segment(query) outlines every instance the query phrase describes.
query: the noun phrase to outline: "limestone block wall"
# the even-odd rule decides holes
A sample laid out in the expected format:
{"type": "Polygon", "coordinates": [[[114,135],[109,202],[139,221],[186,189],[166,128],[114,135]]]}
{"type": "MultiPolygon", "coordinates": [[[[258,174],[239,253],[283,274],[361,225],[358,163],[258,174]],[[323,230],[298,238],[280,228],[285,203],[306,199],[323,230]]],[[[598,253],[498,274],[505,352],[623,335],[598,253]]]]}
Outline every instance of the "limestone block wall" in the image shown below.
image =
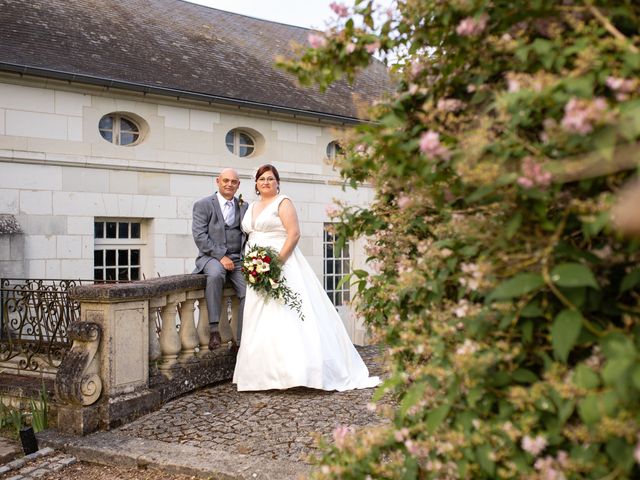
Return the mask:
{"type": "MultiPolygon", "coordinates": [[[[141,221],[144,244],[142,248],[142,272],[146,278],[192,272],[196,250],[191,235],[191,212],[194,201],[215,191],[215,176],[223,167],[236,167],[241,175],[240,193],[247,202],[255,199],[253,177],[256,168],[263,163],[275,164],[281,175],[281,190],[292,198],[297,208],[302,232],[300,247],[321,280],[323,271],[323,224],[329,220],[324,209],[337,198],[356,204],[366,204],[373,193],[367,188],[343,191],[337,174],[326,161],[326,145],[339,138],[340,129],[326,123],[209,105],[123,91],[106,90],[97,87],[2,74],[0,78],[0,213],[16,215],[24,234],[0,237],[0,277],[61,278],[93,278],[94,219],[101,218],[141,221]],[[98,123],[103,116],[117,111],[144,120],[143,140],[136,146],[116,146],[100,137],[98,123]],[[252,156],[242,158],[230,153],[225,144],[225,135],[233,128],[242,128],[256,137],[256,151],[252,156]]],[[[362,249],[356,248],[351,255],[356,263],[361,261],[362,249]]]]}

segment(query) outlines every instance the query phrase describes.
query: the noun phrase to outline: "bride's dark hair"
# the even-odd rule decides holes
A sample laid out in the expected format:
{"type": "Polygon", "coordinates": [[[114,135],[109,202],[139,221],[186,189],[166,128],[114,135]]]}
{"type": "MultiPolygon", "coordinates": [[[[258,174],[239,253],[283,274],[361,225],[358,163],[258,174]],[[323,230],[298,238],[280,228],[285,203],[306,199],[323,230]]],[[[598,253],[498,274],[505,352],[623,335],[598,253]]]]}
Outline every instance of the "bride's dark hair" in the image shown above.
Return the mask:
{"type": "Polygon", "coordinates": [[[265,172],[270,171],[272,172],[277,182],[278,187],[277,188],[278,194],[279,192],[280,177],[277,168],[270,164],[263,164],[257,169],[255,176],[255,180],[254,178],[256,184],[255,189],[255,193],[260,196],[260,194],[257,188],[257,184],[258,178],[262,176],[265,172]]]}

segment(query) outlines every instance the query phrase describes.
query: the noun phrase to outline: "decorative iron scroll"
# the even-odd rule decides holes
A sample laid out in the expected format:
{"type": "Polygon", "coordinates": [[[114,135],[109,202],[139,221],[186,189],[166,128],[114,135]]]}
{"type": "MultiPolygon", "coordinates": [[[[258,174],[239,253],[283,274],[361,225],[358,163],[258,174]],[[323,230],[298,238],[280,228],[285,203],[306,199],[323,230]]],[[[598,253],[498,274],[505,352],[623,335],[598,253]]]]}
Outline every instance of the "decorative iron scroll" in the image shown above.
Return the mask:
{"type": "MultiPolygon", "coordinates": [[[[73,341],[73,345],[58,368],[55,385],[58,399],[64,403],[86,406],[93,404],[98,400],[102,391],[102,381],[99,375],[99,366],[96,354],[100,344],[101,334],[101,328],[99,324],[92,321],[76,322],[70,325],[69,332],[70,337],[73,341]]],[[[101,321],[101,312],[90,312],[86,315],[88,320],[101,321]]]]}
{"type": "MultiPolygon", "coordinates": [[[[67,292],[70,286],[82,285],[82,280],[9,279],[0,279],[0,361],[15,361],[19,368],[25,370],[37,371],[44,366],[56,368],[72,345],[68,335],[69,325],[80,318],[80,304],[69,299],[67,292]]],[[[93,281],[84,281],[84,283],[93,283],[93,281]]]]}

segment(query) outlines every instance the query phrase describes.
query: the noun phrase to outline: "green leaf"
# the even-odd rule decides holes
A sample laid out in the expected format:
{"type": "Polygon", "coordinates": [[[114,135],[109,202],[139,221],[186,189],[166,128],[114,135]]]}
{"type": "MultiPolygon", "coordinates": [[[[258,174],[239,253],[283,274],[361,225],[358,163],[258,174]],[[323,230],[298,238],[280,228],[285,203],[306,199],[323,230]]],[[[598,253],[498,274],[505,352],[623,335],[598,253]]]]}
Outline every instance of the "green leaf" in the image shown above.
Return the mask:
{"type": "Polygon", "coordinates": [[[606,385],[614,385],[626,375],[630,366],[632,365],[633,359],[632,357],[619,357],[608,360],[602,372],[602,377],[606,385]]]}
{"type": "Polygon", "coordinates": [[[600,341],[603,352],[608,359],[615,358],[634,357],[636,354],[636,350],[632,341],[621,333],[615,332],[608,334],[600,341]]]}
{"type": "Polygon", "coordinates": [[[576,287],[589,286],[598,289],[599,287],[593,274],[589,268],[582,264],[578,263],[565,263],[556,266],[552,271],[551,274],[552,281],[559,286],[568,287],[576,287]]]}
{"type": "Polygon", "coordinates": [[[399,413],[401,418],[405,418],[406,414],[411,407],[415,405],[422,399],[427,386],[427,382],[420,382],[413,385],[407,392],[400,404],[399,413]]]}
{"type": "Polygon", "coordinates": [[[530,318],[543,317],[544,313],[538,301],[533,301],[526,305],[521,311],[520,316],[524,318],[530,318]]]}
{"type": "Polygon", "coordinates": [[[450,410],[450,404],[444,404],[430,411],[427,417],[427,428],[430,433],[434,433],[447,416],[450,410]]]}
{"type": "Polygon", "coordinates": [[[632,369],[631,374],[631,379],[633,384],[636,389],[640,390],[640,365],[636,364],[632,369]]]}
{"type": "Polygon", "coordinates": [[[626,274],[621,282],[620,287],[620,293],[623,293],[634,288],[634,287],[640,283],[640,269],[636,269],[626,274]]]}
{"type": "Polygon", "coordinates": [[[487,297],[487,301],[498,300],[505,300],[520,296],[526,293],[536,290],[545,284],[541,275],[537,273],[527,272],[523,273],[520,273],[497,286],[487,297]]]}
{"type": "Polygon", "coordinates": [[[522,212],[517,212],[508,222],[505,228],[505,235],[507,239],[511,239],[515,234],[520,227],[522,223],[522,212]]]}
{"type": "Polygon", "coordinates": [[[557,315],[552,325],[550,330],[553,350],[556,357],[561,361],[566,362],[569,354],[579,336],[582,325],[582,317],[580,313],[574,310],[565,309],[557,315]]]}
{"type": "Polygon", "coordinates": [[[600,383],[599,376],[590,368],[583,364],[579,364],[576,368],[574,376],[574,381],[576,385],[582,388],[589,389],[594,389],[598,387],[600,383]]]}
{"type": "Polygon", "coordinates": [[[619,438],[613,438],[608,441],[606,445],[606,452],[613,461],[614,465],[622,466],[623,468],[628,469],[632,467],[634,462],[633,446],[628,444],[624,439],[617,437],[619,438]]]}
{"type": "Polygon", "coordinates": [[[476,457],[479,464],[482,470],[488,474],[493,479],[495,472],[495,464],[490,458],[492,451],[491,447],[487,444],[476,447],[476,457]]]}
{"type": "Polygon", "coordinates": [[[596,395],[591,394],[579,402],[578,407],[578,412],[581,419],[588,425],[590,425],[596,422],[600,419],[600,413],[598,407],[598,401],[596,395]]]}
{"type": "Polygon", "coordinates": [[[514,380],[520,383],[533,383],[539,380],[537,376],[531,371],[527,369],[521,369],[514,370],[512,376],[514,380]]]}

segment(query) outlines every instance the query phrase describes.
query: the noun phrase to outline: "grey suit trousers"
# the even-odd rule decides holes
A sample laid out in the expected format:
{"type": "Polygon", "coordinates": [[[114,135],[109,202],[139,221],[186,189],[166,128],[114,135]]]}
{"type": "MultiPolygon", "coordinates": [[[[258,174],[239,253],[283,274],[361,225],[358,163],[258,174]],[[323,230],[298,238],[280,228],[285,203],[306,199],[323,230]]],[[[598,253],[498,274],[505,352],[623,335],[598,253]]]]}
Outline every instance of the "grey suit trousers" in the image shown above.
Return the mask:
{"type": "Polygon", "coordinates": [[[203,272],[206,276],[206,284],[205,293],[207,304],[209,319],[209,323],[213,328],[217,328],[220,319],[223,288],[228,279],[232,285],[239,299],[238,320],[238,329],[237,334],[239,343],[241,338],[242,324],[242,319],[246,290],[246,285],[241,270],[241,260],[234,260],[235,269],[232,271],[228,271],[215,259],[211,259],[204,267],[203,272]]]}

